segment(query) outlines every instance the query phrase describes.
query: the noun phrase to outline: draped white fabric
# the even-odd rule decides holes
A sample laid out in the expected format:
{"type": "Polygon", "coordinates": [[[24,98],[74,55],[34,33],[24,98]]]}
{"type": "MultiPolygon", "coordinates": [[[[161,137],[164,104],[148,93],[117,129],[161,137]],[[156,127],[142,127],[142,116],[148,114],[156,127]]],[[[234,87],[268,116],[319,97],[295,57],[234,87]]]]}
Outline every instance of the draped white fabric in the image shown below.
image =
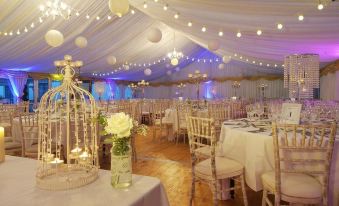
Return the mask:
{"type": "Polygon", "coordinates": [[[17,98],[17,102],[18,100],[19,102],[23,95],[23,91],[27,81],[28,76],[26,75],[24,75],[20,77],[16,76],[10,76],[9,79],[13,89],[14,93],[14,94],[17,98]]]}
{"type": "MultiPolygon", "coordinates": [[[[174,69],[167,69],[167,71],[171,71],[173,74],[164,77],[158,80],[160,82],[170,82],[187,79],[189,73],[194,73],[196,69],[203,73],[208,73],[208,78],[205,83],[201,83],[200,90],[200,97],[213,98],[211,97],[220,98],[230,97],[234,96],[234,91],[232,87],[233,80],[229,80],[225,82],[209,81],[209,79],[224,77],[238,78],[273,75],[281,75],[281,69],[261,68],[252,69],[248,68],[248,64],[238,62],[232,62],[234,63],[226,64],[224,69],[220,70],[217,63],[209,64],[205,64],[193,63],[182,69],[178,67],[174,69]]],[[[258,88],[259,84],[267,84],[268,86],[265,92],[265,98],[280,98],[287,97],[287,90],[283,88],[283,81],[281,80],[270,81],[262,79],[256,81],[246,80],[241,81],[241,87],[237,90],[237,95],[246,98],[259,98],[261,94],[258,88]]],[[[178,89],[176,85],[171,87],[162,86],[146,88],[145,93],[145,98],[168,98],[177,97],[182,93],[183,97],[196,98],[196,87],[191,84],[187,84],[186,88],[182,89],[178,89]]]]}
{"type": "Polygon", "coordinates": [[[23,72],[5,71],[0,70],[0,78],[4,78],[9,79],[9,81],[11,85],[10,89],[14,97],[14,100],[15,102],[20,101],[20,100],[23,95],[23,91],[28,77],[27,73],[23,72]]]}
{"type": "Polygon", "coordinates": [[[339,100],[339,71],[338,71],[334,73],[328,73],[328,74],[321,77],[320,80],[320,98],[324,100],[339,100]]]}
{"type": "MultiPolygon", "coordinates": [[[[24,71],[43,72],[55,72],[53,64],[53,60],[63,59],[64,54],[71,54],[75,60],[84,60],[84,66],[81,70],[82,75],[90,75],[94,72],[110,72],[115,70],[125,62],[138,63],[152,63],[166,56],[169,51],[173,49],[173,30],[164,24],[138,11],[134,15],[128,14],[120,18],[113,16],[111,20],[107,20],[107,15],[112,15],[108,7],[107,0],[98,0],[66,1],[81,13],[79,17],[74,16],[69,20],[64,20],[61,18],[51,19],[45,19],[43,23],[39,23],[38,21],[41,14],[38,9],[41,0],[12,0],[10,1],[0,1],[0,25],[1,31],[13,31],[14,36],[0,36],[0,69],[7,69],[24,71]],[[50,29],[56,29],[63,33],[65,40],[64,44],[57,48],[53,48],[47,45],[44,39],[44,35],[50,29]],[[163,35],[161,41],[157,44],[147,41],[147,32],[154,27],[161,29],[163,35]],[[80,35],[86,37],[88,41],[88,46],[82,49],[78,48],[73,41],[80,35]],[[114,55],[117,59],[117,64],[114,66],[107,65],[106,58],[110,55],[114,55]],[[15,34],[17,29],[21,29],[22,34],[18,36],[15,34]],[[29,30],[27,33],[23,32],[24,27],[26,24],[29,30]],[[30,28],[31,22],[35,20],[35,28],[30,28]],[[90,19],[86,20],[86,14],[90,15],[90,19]],[[97,16],[101,17],[100,21],[95,20],[97,16]]],[[[197,51],[199,51],[199,47],[188,39],[178,34],[176,36],[176,47],[187,55],[193,54],[197,51]]],[[[120,72],[116,75],[105,76],[108,78],[133,79],[140,80],[140,75],[144,76],[143,71],[147,67],[133,67],[128,71],[120,72]]],[[[150,78],[156,78],[164,74],[164,70],[154,70],[150,78]]],[[[158,68],[164,68],[168,61],[158,64],[158,68]]]]}
{"type": "MultiPolygon", "coordinates": [[[[40,13],[37,6],[44,1],[38,0],[12,0],[10,1],[0,1],[0,24],[1,32],[13,32],[12,36],[1,34],[0,39],[0,68],[24,71],[54,72],[53,60],[62,59],[64,54],[70,54],[76,59],[83,60],[85,64],[81,71],[83,75],[90,75],[94,72],[102,72],[109,73],[119,68],[124,62],[135,63],[146,63],[145,67],[133,67],[128,71],[120,71],[113,75],[106,75],[105,78],[137,80],[143,79],[154,80],[165,74],[165,65],[169,63],[168,59],[164,62],[152,66],[152,76],[144,76],[143,70],[155,61],[162,58],[175,47],[189,56],[194,56],[202,50],[198,45],[206,47],[208,41],[217,39],[220,43],[220,48],[216,53],[220,55],[233,55],[237,53],[233,58],[239,60],[241,55],[245,64],[247,57],[251,61],[270,63],[270,68],[275,62],[282,64],[283,58],[286,54],[308,52],[319,53],[323,62],[331,61],[339,57],[339,44],[337,36],[339,29],[338,2],[333,2],[322,11],[316,9],[317,1],[302,0],[282,1],[273,1],[259,0],[254,3],[250,0],[230,0],[226,1],[212,0],[166,0],[170,8],[165,12],[162,8],[164,1],[148,1],[148,9],[143,8],[143,0],[130,0],[131,4],[142,11],[137,11],[135,15],[129,14],[120,18],[113,16],[111,20],[107,20],[107,15],[111,15],[106,0],[67,0],[69,4],[81,13],[78,17],[74,15],[69,21],[58,18],[54,21],[50,18],[39,23],[40,13]],[[50,29],[56,29],[62,32],[65,38],[64,44],[57,48],[50,48],[44,40],[44,35],[50,29]],[[163,37],[159,43],[150,43],[147,39],[147,31],[153,27],[158,27],[162,31],[163,37]],[[75,38],[80,35],[86,37],[89,45],[83,49],[77,48],[74,43],[75,38]],[[117,57],[118,63],[112,67],[105,62],[108,55],[113,55],[117,57]],[[172,7],[180,13],[179,20],[174,20],[172,7]],[[296,19],[299,13],[304,14],[305,19],[302,23],[296,19]],[[280,22],[285,26],[282,31],[277,30],[275,25],[280,22]],[[256,29],[260,29],[264,32],[260,37],[256,35],[256,29]],[[176,32],[176,41],[174,46],[172,27],[176,32]],[[236,38],[235,34],[239,31],[243,32],[241,38],[236,38]],[[201,25],[206,25],[207,32],[201,32],[201,25]],[[187,27],[187,21],[192,21],[193,27],[187,27]],[[219,29],[225,34],[220,38],[218,34],[219,29]],[[26,25],[29,30],[26,34],[23,30],[26,25]],[[20,35],[15,35],[18,29],[22,31],[20,35]],[[30,28],[33,21],[35,28],[30,28]],[[86,19],[87,13],[91,18],[86,19]],[[100,20],[95,20],[98,15],[100,20]]],[[[250,64],[246,67],[257,71],[257,67],[250,64]]]]}
{"type": "MultiPolygon", "coordinates": [[[[274,80],[272,81],[264,80],[253,81],[245,80],[240,81],[241,85],[237,92],[237,96],[246,99],[258,99],[262,97],[262,96],[258,87],[259,84],[264,83],[268,85],[268,86],[265,92],[265,98],[288,98],[288,91],[283,88],[283,80],[274,80]]],[[[196,99],[196,88],[193,84],[188,84],[184,89],[180,89],[176,86],[170,86],[150,87],[145,89],[145,98],[177,98],[180,96],[187,98],[196,99]]],[[[232,87],[232,81],[225,81],[227,82],[222,82],[202,83],[200,86],[200,98],[205,98],[209,99],[214,98],[229,98],[235,95],[234,90],[232,87]]]]}
{"type": "Polygon", "coordinates": [[[338,38],[339,26],[339,18],[338,14],[339,6],[339,1],[332,2],[321,11],[317,10],[318,1],[302,0],[277,1],[257,0],[229,0],[225,1],[215,0],[166,0],[169,6],[167,13],[162,8],[164,3],[157,3],[149,0],[147,9],[143,8],[143,4],[144,0],[130,0],[131,4],[135,6],[153,18],[160,20],[176,30],[180,31],[186,36],[203,47],[207,47],[208,42],[212,40],[218,40],[220,43],[220,48],[216,53],[226,55],[237,53],[239,58],[240,55],[256,60],[267,61],[277,61],[282,62],[284,57],[289,54],[300,53],[315,53],[319,54],[322,61],[333,61],[339,57],[339,42],[338,38]],[[298,21],[298,15],[303,14],[305,19],[303,22],[298,21]],[[177,11],[181,16],[176,20],[172,17],[177,11]],[[284,24],[281,31],[276,28],[278,23],[284,24]],[[262,30],[262,35],[258,36],[256,33],[258,29],[262,30]],[[223,31],[223,37],[218,36],[218,31],[223,31]],[[207,28],[206,32],[200,32],[203,26],[207,28]],[[236,37],[237,32],[241,32],[241,38],[236,37]],[[192,21],[192,26],[188,28],[187,23],[192,21]]]}

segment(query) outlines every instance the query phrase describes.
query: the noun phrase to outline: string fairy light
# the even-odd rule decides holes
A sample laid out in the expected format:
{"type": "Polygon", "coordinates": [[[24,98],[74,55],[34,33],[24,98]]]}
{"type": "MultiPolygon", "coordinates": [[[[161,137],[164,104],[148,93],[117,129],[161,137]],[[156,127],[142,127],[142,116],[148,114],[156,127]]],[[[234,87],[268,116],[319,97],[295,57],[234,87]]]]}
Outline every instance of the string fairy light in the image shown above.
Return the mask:
{"type": "MultiPolygon", "coordinates": [[[[24,26],[21,26],[17,28],[8,30],[0,30],[0,37],[20,36],[21,35],[37,27],[37,23],[41,24],[46,21],[44,20],[48,17],[39,17],[38,20],[31,22],[31,23],[24,26]],[[25,32],[20,32],[20,31],[24,31],[25,32]],[[17,34],[18,35],[13,35],[13,34],[17,34]]],[[[169,5],[166,1],[158,0],[153,0],[152,2],[156,4],[162,4],[163,8],[163,10],[167,11],[169,10],[173,12],[173,17],[178,20],[179,16],[181,20],[182,18],[180,12],[175,9],[169,5]]],[[[88,21],[92,17],[88,14],[77,11],[76,11],[75,16],[71,16],[74,18],[81,17],[82,13],[88,21]]],[[[109,15],[101,15],[94,18],[98,21],[99,21],[106,18],[102,18],[99,16],[107,16],[106,20],[110,20],[113,18],[109,15]]],[[[305,16],[300,14],[296,17],[298,21],[303,21],[305,17],[305,16]]],[[[324,5],[321,0],[320,2],[319,0],[318,9],[320,10],[324,9],[324,5]]],[[[202,32],[207,32],[208,30],[207,26],[205,25],[200,26],[202,32]]],[[[220,37],[223,37],[224,32],[220,30],[215,33],[220,37]]],[[[149,7],[148,1],[144,1],[143,8],[145,9],[149,7]]],[[[278,30],[282,30],[284,26],[280,22],[277,26],[278,30]]],[[[257,30],[256,32],[257,36],[262,36],[260,35],[264,32],[261,30],[257,30]]],[[[188,21],[187,25],[188,27],[192,27],[193,25],[192,21],[188,21]]],[[[130,14],[133,14],[132,15],[136,13],[136,9],[131,9],[130,14]]],[[[237,31],[236,36],[237,38],[241,37],[241,33],[237,31]]],[[[327,3],[326,6],[328,6],[327,3]]],[[[42,8],[37,8],[40,9],[42,8]]]]}
{"type": "MultiPolygon", "coordinates": [[[[143,69],[151,67],[156,65],[165,63],[167,62],[169,66],[166,68],[173,68],[175,67],[171,66],[168,58],[167,56],[153,61],[141,63],[131,62],[124,62],[123,64],[109,72],[96,72],[92,73],[93,76],[97,76],[102,77],[116,74],[123,71],[127,71],[135,69],[143,69]],[[126,69],[126,65],[128,65],[128,69],[126,69]]],[[[188,56],[184,56],[181,61],[184,61],[192,63],[194,62],[208,64],[213,64],[222,63],[222,57],[210,58],[197,58],[188,56]]],[[[256,60],[252,60],[250,61],[247,57],[246,59],[246,63],[256,65],[261,67],[270,68],[272,64],[275,68],[273,69],[280,68],[285,66],[282,63],[281,67],[278,67],[278,64],[276,63],[271,64],[267,63],[265,67],[265,65],[262,61],[256,60]]],[[[231,59],[233,59],[239,61],[243,61],[244,56],[237,54],[239,53],[234,53],[233,55],[227,56],[231,59]]]]}
{"type": "MultiPolygon", "coordinates": [[[[48,17],[40,16],[34,21],[24,26],[19,26],[18,28],[7,30],[0,30],[0,37],[6,37],[8,38],[12,36],[19,36],[32,30],[38,27],[38,22],[40,25],[47,21],[48,17]],[[23,31],[25,32],[20,32],[23,31]]],[[[91,16],[88,12],[87,14],[79,11],[76,11],[75,15],[70,17],[71,18],[84,18],[87,20],[92,20],[91,17],[91,16]]],[[[105,20],[111,20],[112,18],[111,14],[107,15],[108,14],[103,14],[103,15],[98,15],[94,17],[94,20],[98,21],[105,20]],[[100,17],[102,16],[102,17],[107,16],[107,18],[102,18],[100,17]]],[[[132,8],[130,14],[134,15],[136,12],[136,10],[132,8]]]]}
{"type": "MultiPolygon", "coordinates": [[[[168,10],[174,13],[174,18],[177,19],[180,17],[176,14],[179,14],[179,11],[175,8],[169,5],[166,0],[153,0],[152,3],[162,5],[163,10],[168,11],[168,10]]],[[[318,7],[319,10],[321,10],[324,8],[324,4],[321,2],[324,0],[319,0],[318,7]]],[[[279,23],[275,25],[278,30],[282,30],[284,26],[283,24],[279,23]]],[[[200,26],[202,32],[207,32],[208,29],[207,26],[203,25],[200,26]]],[[[260,29],[255,31],[258,37],[262,35],[264,32],[260,29]]],[[[303,21],[304,19],[304,15],[298,15],[297,17],[298,21],[303,21]]],[[[235,31],[236,35],[234,35],[238,38],[239,38],[243,35],[238,31],[235,31]]],[[[149,7],[148,6],[147,2],[151,0],[145,0],[143,6],[145,9],[149,7]],[[146,4],[146,8],[145,6],[146,4]]],[[[224,34],[219,32],[221,31],[217,31],[216,34],[220,37],[224,36],[222,35],[224,34]]],[[[188,22],[187,25],[188,27],[192,27],[192,22],[190,21],[186,21],[188,22]]],[[[153,5],[151,4],[150,4],[148,5],[153,5]]]]}

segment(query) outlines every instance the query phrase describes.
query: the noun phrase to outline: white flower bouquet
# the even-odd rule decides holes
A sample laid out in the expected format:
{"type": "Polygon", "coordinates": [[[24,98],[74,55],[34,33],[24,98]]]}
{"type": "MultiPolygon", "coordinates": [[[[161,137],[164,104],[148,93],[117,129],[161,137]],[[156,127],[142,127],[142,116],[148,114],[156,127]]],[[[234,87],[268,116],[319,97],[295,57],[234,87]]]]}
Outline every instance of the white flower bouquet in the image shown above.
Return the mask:
{"type": "Polygon", "coordinates": [[[130,148],[129,144],[131,136],[135,134],[139,134],[144,136],[147,135],[147,130],[148,130],[147,126],[142,124],[140,125],[129,116],[124,113],[115,113],[109,117],[105,117],[99,114],[98,120],[100,124],[104,127],[104,134],[110,134],[111,136],[105,139],[105,143],[112,144],[112,152],[116,155],[125,155],[129,152],[130,148]]]}

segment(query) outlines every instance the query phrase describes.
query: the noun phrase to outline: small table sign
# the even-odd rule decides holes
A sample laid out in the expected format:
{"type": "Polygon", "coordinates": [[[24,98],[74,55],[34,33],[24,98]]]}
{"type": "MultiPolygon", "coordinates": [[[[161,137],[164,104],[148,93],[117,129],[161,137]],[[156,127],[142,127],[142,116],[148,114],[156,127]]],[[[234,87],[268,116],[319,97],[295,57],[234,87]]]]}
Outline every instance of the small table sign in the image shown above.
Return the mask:
{"type": "Polygon", "coordinates": [[[300,120],[300,115],[302,106],[301,104],[291,103],[283,103],[282,106],[281,122],[287,124],[299,124],[300,120]]]}
{"type": "Polygon", "coordinates": [[[4,128],[2,127],[0,127],[0,163],[4,162],[5,160],[5,145],[4,128]]]}

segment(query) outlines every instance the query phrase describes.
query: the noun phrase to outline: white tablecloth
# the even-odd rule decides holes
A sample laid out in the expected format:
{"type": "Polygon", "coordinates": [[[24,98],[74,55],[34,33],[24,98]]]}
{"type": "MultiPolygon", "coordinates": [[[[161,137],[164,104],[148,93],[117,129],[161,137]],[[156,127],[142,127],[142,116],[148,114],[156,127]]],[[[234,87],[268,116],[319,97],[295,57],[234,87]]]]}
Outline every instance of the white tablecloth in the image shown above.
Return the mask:
{"type": "MultiPolygon", "coordinates": [[[[270,136],[270,131],[259,133],[252,133],[247,131],[258,129],[253,127],[243,128],[233,128],[240,125],[223,125],[221,130],[220,139],[222,142],[222,151],[223,155],[238,161],[244,165],[246,182],[249,187],[256,191],[262,190],[261,175],[266,172],[274,170],[274,157],[272,136],[270,136]]],[[[331,205],[339,205],[339,140],[337,139],[335,143],[330,177],[329,186],[329,198],[331,205]]],[[[226,123],[232,124],[232,121],[226,123]]],[[[234,120],[233,123],[237,123],[234,120]]]]}
{"type": "Polygon", "coordinates": [[[129,206],[165,206],[169,205],[166,193],[159,179],[145,176],[133,175],[133,185],[126,189],[120,190],[112,188],[110,184],[110,171],[100,170],[99,177],[95,182],[80,188],[64,191],[49,191],[38,189],[35,184],[35,172],[37,161],[35,160],[10,156],[6,156],[6,161],[0,165],[0,205],[7,206],[61,206],[106,206],[110,205],[129,206]]]}

